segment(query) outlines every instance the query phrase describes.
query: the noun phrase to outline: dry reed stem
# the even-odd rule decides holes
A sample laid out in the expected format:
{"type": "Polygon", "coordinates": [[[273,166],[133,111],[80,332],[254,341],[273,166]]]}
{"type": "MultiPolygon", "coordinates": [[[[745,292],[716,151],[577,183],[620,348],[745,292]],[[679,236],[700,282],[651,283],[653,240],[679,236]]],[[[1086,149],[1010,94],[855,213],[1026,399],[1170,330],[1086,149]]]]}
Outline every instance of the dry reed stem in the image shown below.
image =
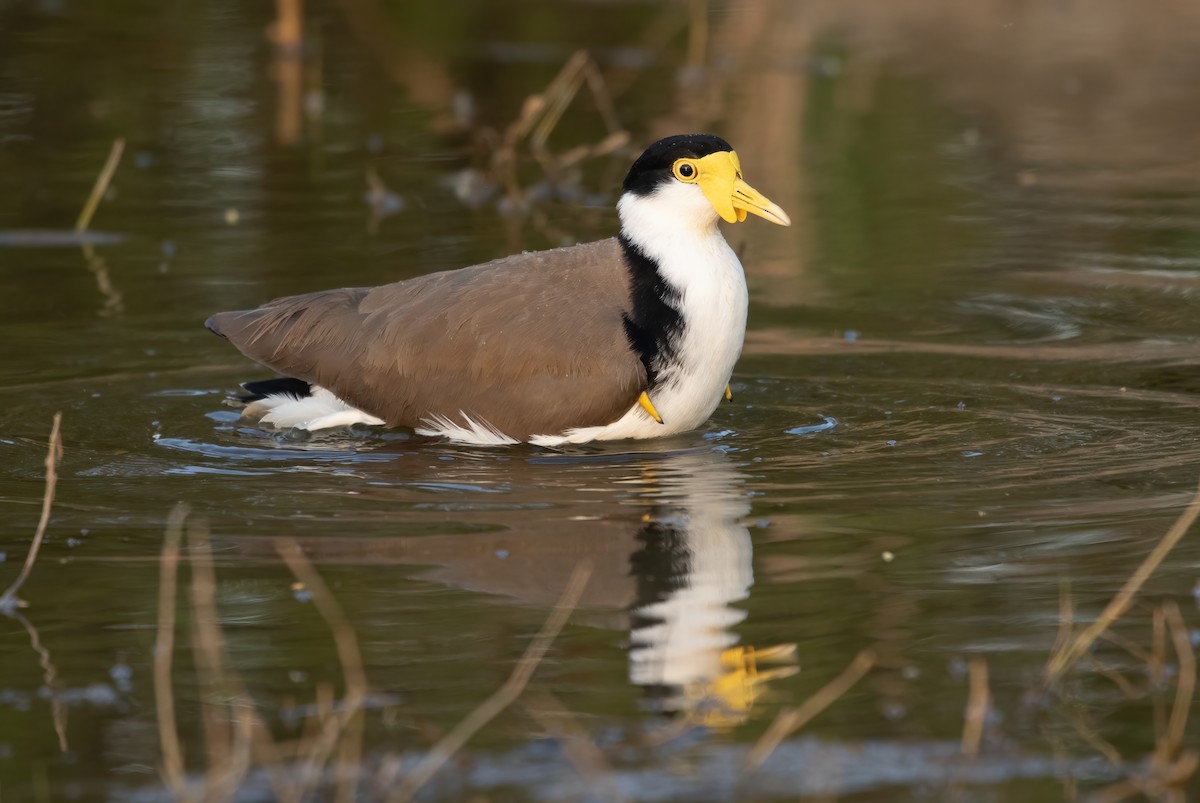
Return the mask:
{"type": "Polygon", "coordinates": [[[547,102],[529,137],[530,148],[536,153],[543,151],[546,142],[585,81],[585,69],[590,60],[585,50],[579,50],[572,55],[543,95],[547,102]]]}
{"type": "Polygon", "coordinates": [[[584,74],[598,110],[604,121],[610,135],[625,131],[620,123],[615,104],[603,74],[594,60],[589,57],[584,69],[584,74]]]}
{"type": "Polygon", "coordinates": [[[1139,590],[1200,516],[1200,484],[1187,508],[1130,577],[1097,619],[1080,633],[1069,646],[1052,655],[1043,674],[1042,686],[1047,689],[1053,687],[1106,630],[1127,611],[1139,590]]]}
{"type": "Polygon", "coordinates": [[[176,611],[177,575],[183,524],[190,510],[186,504],[178,503],[168,516],[165,536],[160,559],[157,632],[154,651],[153,680],[160,744],[163,756],[162,774],[165,783],[177,799],[187,800],[183,753],[177,734],[172,683],[172,665],[176,611]]]}
{"type": "MultiPolygon", "coordinates": [[[[117,138],[113,143],[108,157],[76,222],[75,231],[81,233],[87,230],[102,198],[112,180],[124,150],[125,144],[124,138],[117,138]]],[[[91,243],[84,241],[81,246],[83,255],[89,270],[95,277],[98,289],[105,299],[105,305],[101,314],[111,314],[123,312],[123,297],[115,288],[112,282],[104,259],[97,254],[91,243]]]]}
{"type": "Polygon", "coordinates": [[[1149,663],[1153,683],[1163,683],[1166,666],[1166,639],[1168,630],[1178,663],[1176,693],[1169,720],[1164,726],[1164,715],[1159,704],[1155,709],[1156,744],[1146,773],[1128,777],[1100,791],[1092,800],[1112,803],[1125,800],[1137,795],[1165,803],[1182,803],[1187,799],[1185,786],[1200,765],[1200,750],[1184,748],[1185,733],[1196,684],[1196,660],[1187,627],[1176,603],[1169,600],[1153,611],[1153,649],[1149,663]]]}
{"type": "Polygon", "coordinates": [[[206,529],[189,522],[187,527],[188,555],[191,572],[190,597],[192,612],[192,647],[197,677],[201,690],[201,718],[205,734],[204,743],[206,754],[205,790],[211,789],[230,760],[229,749],[230,741],[228,723],[223,714],[223,705],[214,705],[211,698],[218,695],[224,698],[226,691],[221,655],[221,638],[215,601],[216,583],[206,529]]]}
{"type": "Polygon", "coordinates": [[[117,138],[113,143],[108,157],[103,168],[97,177],[92,190],[77,220],[75,228],[75,232],[83,232],[87,230],[100,202],[110,183],[120,161],[125,145],[125,138],[117,138]]]}
{"type": "Polygon", "coordinates": [[[836,677],[815,693],[799,707],[782,710],[746,756],[744,770],[754,770],[761,766],[785,738],[801,728],[843,695],[875,665],[876,657],[872,650],[864,650],[857,654],[850,664],[836,677]]]}
{"type": "Polygon", "coordinates": [[[1166,601],[1163,606],[1179,665],[1176,695],[1161,750],[1157,751],[1164,762],[1168,762],[1178,755],[1184,744],[1184,738],[1196,683],[1196,660],[1187,629],[1177,605],[1174,601],[1166,601]]]}
{"type": "Polygon", "coordinates": [[[985,659],[980,656],[973,656],[969,662],[969,692],[961,743],[964,756],[969,760],[974,760],[978,755],[990,699],[988,684],[988,667],[985,659]]]}
{"type": "Polygon", "coordinates": [[[503,186],[509,198],[518,200],[523,194],[517,174],[517,148],[525,140],[531,153],[552,180],[564,170],[585,158],[606,155],[628,143],[628,133],[621,127],[611,92],[604,76],[586,50],[578,50],[571,55],[543,91],[526,98],[516,119],[507,127],[493,151],[490,164],[491,177],[503,186]],[[545,148],[548,140],[585,83],[608,130],[606,137],[594,145],[573,148],[557,156],[550,155],[545,148]]]}
{"type": "Polygon", "coordinates": [[[63,451],[60,428],[62,416],[61,412],[56,412],[53,419],[45,464],[45,485],[41,513],[34,537],[19,575],[0,597],[0,613],[20,607],[25,607],[26,603],[16,596],[18,592],[31,573],[37,558],[46,533],[54,500],[57,481],[57,464],[62,459],[63,451]]]}
{"type": "Polygon", "coordinates": [[[269,731],[258,712],[253,699],[240,676],[227,668],[229,661],[216,603],[216,579],[207,527],[203,523],[188,527],[192,577],[193,639],[197,671],[203,683],[231,701],[233,728],[229,727],[226,705],[214,705],[205,700],[202,707],[207,756],[204,787],[205,798],[209,800],[226,800],[232,798],[248,772],[254,755],[259,755],[276,800],[300,802],[301,796],[296,785],[290,783],[279,769],[279,755],[269,731]]]}
{"type": "Polygon", "coordinates": [[[1059,625],[1054,643],[1050,651],[1051,655],[1057,654],[1069,644],[1074,625],[1074,608],[1070,583],[1067,579],[1060,582],[1059,591],[1060,604],[1059,609],[1059,625]]]}
{"type": "Polygon", "coordinates": [[[206,799],[222,800],[231,799],[249,771],[251,759],[255,710],[244,684],[227,669],[227,655],[216,602],[217,584],[207,526],[203,521],[188,524],[189,561],[191,568],[191,598],[193,614],[193,646],[197,672],[208,693],[202,701],[202,718],[206,734],[205,744],[207,755],[204,786],[206,799]],[[233,724],[231,728],[227,708],[233,709],[233,724]],[[215,692],[223,702],[213,703],[211,698],[215,692]]]}
{"type": "MultiPolygon", "coordinates": [[[[577,605],[593,572],[590,562],[583,562],[576,566],[561,595],[540,631],[535,635],[505,683],[471,712],[434,746],[403,780],[398,789],[386,799],[392,803],[408,802],[458,750],[477,732],[518,698],[577,605]]],[[[386,790],[391,786],[399,769],[399,759],[392,758],[380,772],[379,787],[386,790]]]]}
{"type": "Polygon", "coordinates": [[[613,776],[613,771],[603,752],[578,721],[574,714],[553,695],[547,691],[540,691],[527,707],[528,713],[559,743],[564,754],[583,779],[594,787],[598,787],[597,797],[613,801],[623,801],[628,799],[621,791],[613,776]]]}
{"type": "Polygon", "coordinates": [[[303,17],[302,0],[275,0],[276,19],[268,31],[268,38],[274,45],[273,77],[278,84],[277,103],[275,121],[275,141],[282,145],[291,147],[299,141],[301,133],[303,105],[303,17]]]}
{"type": "MultiPolygon", "coordinates": [[[[345,615],[319,574],[293,539],[279,539],[276,543],[277,551],[294,575],[312,595],[312,600],[332,633],[345,681],[345,695],[340,711],[331,711],[325,719],[320,733],[305,758],[301,778],[301,798],[310,786],[318,781],[320,768],[325,766],[331,752],[352,723],[361,720],[361,709],[368,690],[368,684],[356,635],[345,615]]],[[[353,800],[356,795],[357,774],[350,776],[339,776],[338,800],[353,800]]],[[[355,739],[361,739],[362,730],[360,726],[351,733],[355,739]]],[[[342,747],[352,753],[359,751],[360,747],[346,748],[343,740],[342,747]]]]}
{"type": "Polygon", "coordinates": [[[303,30],[303,17],[302,0],[275,0],[276,18],[269,32],[269,38],[279,47],[294,49],[298,50],[302,44],[303,30]]]}

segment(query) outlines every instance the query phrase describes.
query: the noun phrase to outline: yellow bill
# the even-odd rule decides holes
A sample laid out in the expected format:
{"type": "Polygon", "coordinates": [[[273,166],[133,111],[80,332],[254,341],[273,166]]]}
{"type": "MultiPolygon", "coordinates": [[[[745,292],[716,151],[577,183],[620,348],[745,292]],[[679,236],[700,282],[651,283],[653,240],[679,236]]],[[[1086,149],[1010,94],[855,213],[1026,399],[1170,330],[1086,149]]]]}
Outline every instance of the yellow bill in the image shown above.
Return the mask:
{"type": "Polygon", "coordinates": [[[734,151],[720,151],[694,161],[699,171],[696,182],[722,219],[730,223],[744,221],[749,212],[779,225],[790,226],[790,218],[782,209],[752,187],[742,179],[739,159],[734,151]]]}

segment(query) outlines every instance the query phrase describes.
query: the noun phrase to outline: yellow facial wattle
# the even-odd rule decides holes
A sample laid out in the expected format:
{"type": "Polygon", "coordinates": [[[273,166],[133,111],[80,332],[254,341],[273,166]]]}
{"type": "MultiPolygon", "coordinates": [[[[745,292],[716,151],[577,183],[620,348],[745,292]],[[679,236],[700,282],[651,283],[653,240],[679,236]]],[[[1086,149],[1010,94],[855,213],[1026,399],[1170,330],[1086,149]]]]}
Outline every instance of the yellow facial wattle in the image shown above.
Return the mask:
{"type": "Polygon", "coordinates": [[[721,218],[731,223],[744,221],[749,212],[780,225],[789,226],[791,222],[786,213],[778,206],[752,187],[742,179],[739,159],[734,151],[718,151],[702,158],[677,160],[673,168],[673,173],[678,180],[698,185],[721,218]]]}

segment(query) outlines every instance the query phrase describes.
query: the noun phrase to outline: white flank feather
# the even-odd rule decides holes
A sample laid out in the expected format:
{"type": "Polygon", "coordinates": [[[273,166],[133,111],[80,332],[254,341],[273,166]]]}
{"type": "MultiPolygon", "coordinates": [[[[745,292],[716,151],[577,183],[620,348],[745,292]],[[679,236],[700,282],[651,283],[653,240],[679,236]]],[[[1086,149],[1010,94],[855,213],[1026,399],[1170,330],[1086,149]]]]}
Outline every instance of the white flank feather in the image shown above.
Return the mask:
{"type": "Polygon", "coordinates": [[[242,412],[244,417],[258,420],[261,424],[281,429],[300,429],[310,431],[361,424],[379,426],[386,422],[348,404],[326,389],[314,385],[310,396],[302,397],[284,393],[268,395],[247,405],[242,412]]]}
{"type": "Polygon", "coordinates": [[[415,428],[416,434],[429,437],[443,437],[455,443],[486,446],[516,445],[519,441],[503,433],[483,419],[476,420],[460,410],[459,414],[464,421],[464,425],[457,424],[445,416],[437,415],[424,419],[425,427],[415,428]]]}

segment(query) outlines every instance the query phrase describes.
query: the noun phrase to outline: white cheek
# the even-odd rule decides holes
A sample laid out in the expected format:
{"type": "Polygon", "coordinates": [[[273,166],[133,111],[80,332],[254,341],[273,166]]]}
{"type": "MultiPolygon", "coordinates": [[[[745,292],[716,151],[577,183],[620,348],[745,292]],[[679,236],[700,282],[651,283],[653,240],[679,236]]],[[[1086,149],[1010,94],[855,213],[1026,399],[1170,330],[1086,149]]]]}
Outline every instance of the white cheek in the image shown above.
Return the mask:
{"type": "Polygon", "coordinates": [[[648,196],[642,197],[626,193],[618,202],[618,210],[624,232],[647,253],[657,259],[665,252],[676,250],[680,245],[708,239],[715,232],[718,219],[717,213],[698,186],[685,184],[673,180],[648,196]]]}
{"type": "Polygon", "coordinates": [[[673,181],[656,191],[652,197],[655,205],[660,207],[665,214],[676,216],[682,220],[691,222],[696,227],[706,230],[715,224],[717,215],[709,200],[698,185],[673,181]]]}

